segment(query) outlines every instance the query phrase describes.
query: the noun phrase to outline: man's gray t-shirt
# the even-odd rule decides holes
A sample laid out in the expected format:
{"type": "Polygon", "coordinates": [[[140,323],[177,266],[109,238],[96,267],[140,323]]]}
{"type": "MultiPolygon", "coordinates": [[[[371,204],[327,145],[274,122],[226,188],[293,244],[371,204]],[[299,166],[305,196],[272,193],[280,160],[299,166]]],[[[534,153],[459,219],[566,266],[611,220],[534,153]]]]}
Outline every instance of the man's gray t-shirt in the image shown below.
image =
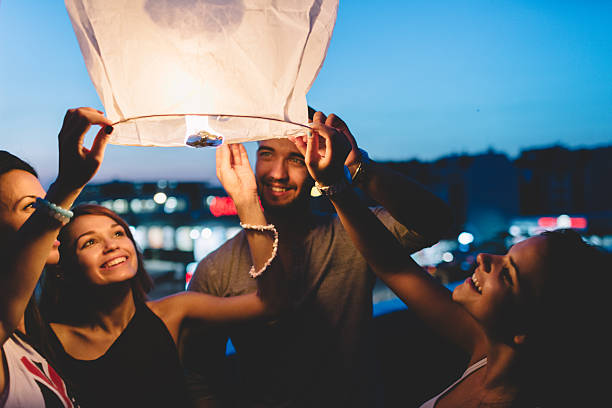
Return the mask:
{"type": "MultiPolygon", "coordinates": [[[[240,380],[229,387],[233,396],[245,407],[356,407],[372,405],[372,352],[370,327],[372,319],[372,292],[375,276],[348,236],[336,215],[322,217],[300,246],[293,251],[295,268],[291,272],[293,287],[298,287],[295,309],[271,322],[254,322],[215,328],[204,336],[188,336],[184,362],[193,398],[210,398],[216,394],[215,383],[222,375],[219,363],[225,350],[225,342],[229,336],[238,353],[240,380]]],[[[245,234],[243,231],[201,261],[189,285],[189,290],[227,297],[256,291],[256,282],[247,275],[252,263],[245,234]]],[[[377,207],[373,210],[404,247],[413,252],[430,244],[422,237],[395,221],[385,209],[377,207]]]]}

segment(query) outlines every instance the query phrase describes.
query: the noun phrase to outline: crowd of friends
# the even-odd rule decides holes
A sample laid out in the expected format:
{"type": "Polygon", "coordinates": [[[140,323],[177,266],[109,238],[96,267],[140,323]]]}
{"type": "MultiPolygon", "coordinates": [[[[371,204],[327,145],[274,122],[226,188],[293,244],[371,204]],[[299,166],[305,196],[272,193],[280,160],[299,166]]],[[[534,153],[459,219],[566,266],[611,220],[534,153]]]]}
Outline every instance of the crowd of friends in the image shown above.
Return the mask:
{"type": "MultiPolygon", "coordinates": [[[[479,254],[473,275],[451,292],[415,263],[410,254],[436,243],[453,226],[452,210],[439,198],[404,175],[370,159],[340,117],[311,111],[311,131],[307,136],[259,141],[254,171],[242,144],[222,145],[216,151],[217,176],[236,207],[243,230],[199,263],[188,290],[155,300],[147,299],[152,282],[128,225],[119,215],[104,207],[91,204],[72,206],[102,164],[113,124],[101,112],[88,107],[68,110],[58,136],[59,166],[57,177],[45,193],[32,166],[9,152],[0,151],[0,249],[5,264],[0,272],[0,331],[2,366],[0,373],[0,407],[374,407],[377,403],[373,374],[372,327],[372,289],[379,278],[427,325],[468,355],[464,374],[427,401],[402,401],[404,407],[549,407],[606,405],[605,380],[610,348],[606,328],[610,277],[609,254],[590,246],[573,230],[550,231],[517,243],[505,254],[479,254]],[[223,362],[228,337],[235,346],[241,366],[229,385],[223,362]],[[313,186],[329,199],[336,212],[323,215],[312,210],[309,197],[313,186]],[[90,148],[83,146],[84,136],[92,125],[100,128],[90,148]],[[362,196],[379,204],[368,208],[362,196]]],[[[445,362],[432,359],[431,370],[445,362]]]]}

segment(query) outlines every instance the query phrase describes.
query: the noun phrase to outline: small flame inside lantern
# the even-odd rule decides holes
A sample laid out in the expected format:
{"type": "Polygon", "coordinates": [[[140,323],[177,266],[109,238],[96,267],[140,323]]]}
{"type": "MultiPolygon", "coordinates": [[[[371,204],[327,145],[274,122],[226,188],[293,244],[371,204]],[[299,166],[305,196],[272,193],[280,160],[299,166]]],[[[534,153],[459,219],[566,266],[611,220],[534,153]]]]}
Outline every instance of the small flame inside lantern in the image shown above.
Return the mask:
{"type": "Polygon", "coordinates": [[[189,115],[185,117],[187,133],[185,143],[189,146],[198,148],[205,147],[215,147],[221,145],[223,141],[223,136],[217,133],[210,127],[208,117],[206,116],[195,116],[189,115]]]}

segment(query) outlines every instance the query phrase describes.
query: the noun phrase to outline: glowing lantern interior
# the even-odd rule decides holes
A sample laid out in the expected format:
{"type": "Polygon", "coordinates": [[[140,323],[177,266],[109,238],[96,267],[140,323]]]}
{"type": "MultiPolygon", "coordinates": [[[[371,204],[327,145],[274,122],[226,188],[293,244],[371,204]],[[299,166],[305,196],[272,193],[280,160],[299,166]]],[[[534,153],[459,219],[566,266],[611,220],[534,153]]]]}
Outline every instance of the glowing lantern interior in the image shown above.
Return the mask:
{"type": "Polygon", "coordinates": [[[306,96],[323,63],[336,19],[338,0],[73,0],[64,0],[90,76],[109,118],[115,122],[111,143],[131,145],[176,146],[192,145],[196,147],[219,144],[223,140],[231,143],[304,134],[307,129],[307,107],[306,96]]]}

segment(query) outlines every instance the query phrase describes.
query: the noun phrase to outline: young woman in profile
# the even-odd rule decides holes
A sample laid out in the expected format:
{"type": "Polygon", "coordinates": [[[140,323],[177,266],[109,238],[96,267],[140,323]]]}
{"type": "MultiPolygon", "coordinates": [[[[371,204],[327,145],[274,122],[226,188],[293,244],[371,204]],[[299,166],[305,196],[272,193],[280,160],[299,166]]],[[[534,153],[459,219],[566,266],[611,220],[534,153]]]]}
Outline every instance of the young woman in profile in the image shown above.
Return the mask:
{"type": "MultiPolygon", "coordinates": [[[[118,215],[102,206],[83,205],[75,207],[73,217],[60,233],[60,261],[55,271],[45,276],[41,301],[43,316],[50,324],[50,345],[58,365],[73,387],[84,407],[177,407],[189,405],[177,349],[180,327],[188,319],[197,319],[212,323],[220,323],[268,316],[277,297],[265,303],[260,300],[267,284],[273,277],[268,270],[258,280],[259,292],[230,298],[223,298],[192,292],[184,292],[148,302],[146,293],[152,284],[143,266],[142,258],[127,224],[118,215]]],[[[255,182],[252,172],[240,171],[249,166],[245,149],[240,145],[218,147],[217,156],[218,173],[223,185],[236,204],[240,219],[246,230],[255,270],[274,269],[276,263],[269,265],[276,246],[271,232],[268,228],[255,192],[255,182]]]]}
{"type": "Polygon", "coordinates": [[[586,244],[574,230],[562,230],[543,233],[516,244],[504,255],[479,254],[475,272],[451,293],[416,264],[343,179],[342,165],[350,149],[344,136],[334,128],[314,122],[315,137],[295,140],[303,152],[310,174],[321,186],[335,186],[330,198],[352,240],[376,273],[416,314],[433,328],[466,350],[470,356],[469,367],[461,377],[438,395],[423,404],[422,408],[471,407],[556,407],[607,406],[609,399],[601,369],[607,369],[610,361],[610,337],[606,329],[610,307],[609,298],[611,272],[609,255],[586,244]],[[319,145],[319,138],[324,139],[325,145],[319,145]]]}
{"type": "Polygon", "coordinates": [[[68,221],[70,212],[64,210],[71,206],[83,187],[97,171],[103,158],[111,123],[101,112],[90,108],[80,108],[67,111],[59,136],[59,174],[46,194],[33,168],[21,159],[5,151],[0,151],[0,253],[3,264],[0,274],[0,354],[2,365],[0,372],[0,408],[23,407],[62,407],[69,408],[79,406],[63,379],[41,350],[40,333],[41,326],[33,297],[33,292],[45,265],[57,264],[59,257],[57,235],[62,225],[68,221]],[[82,146],[84,135],[93,123],[102,126],[90,150],[82,146]]]}

